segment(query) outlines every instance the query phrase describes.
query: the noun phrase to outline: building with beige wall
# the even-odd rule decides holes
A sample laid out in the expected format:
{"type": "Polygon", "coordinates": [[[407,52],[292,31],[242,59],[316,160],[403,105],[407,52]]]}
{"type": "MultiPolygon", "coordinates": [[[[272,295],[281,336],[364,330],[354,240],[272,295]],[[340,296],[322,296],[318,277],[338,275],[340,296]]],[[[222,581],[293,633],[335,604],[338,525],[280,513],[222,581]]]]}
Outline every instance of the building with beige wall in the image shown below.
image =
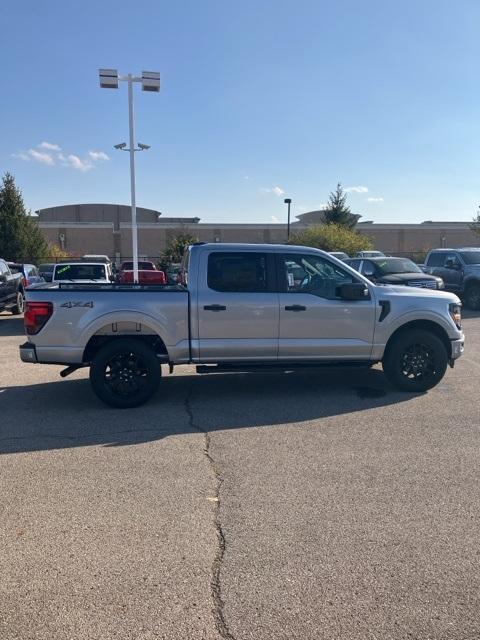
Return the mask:
{"type": "MultiPolygon", "coordinates": [[[[131,212],[129,206],[110,204],[77,204],[48,208],[37,211],[40,227],[50,242],[55,243],[72,255],[95,254],[106,254],[118,260],[131,257],[131,212]]],[[[160,212],[138,207],[137,212],[139,248],[139,256],[157,258],[171,239],[180,233],[190,233],[200,241],[216,242],[284,243],[287,237],[287,224],[277,224],[201,223],[199,218],[173,218],[163,217],[160,212]]],[[[376,247],[390,254],[405,255],[414,255],[436,247],[476,246],[480,244],[478,237],[469,229],[469,222],[425,222],[418,224],[379,224],[368,222],[358,222],[357,230],[371,237],[376,247]]],[[[291,233],[304,229],[313,224],[321,223],[321,211],[298,215],[298,220],[291,225],[291,233]]]]}

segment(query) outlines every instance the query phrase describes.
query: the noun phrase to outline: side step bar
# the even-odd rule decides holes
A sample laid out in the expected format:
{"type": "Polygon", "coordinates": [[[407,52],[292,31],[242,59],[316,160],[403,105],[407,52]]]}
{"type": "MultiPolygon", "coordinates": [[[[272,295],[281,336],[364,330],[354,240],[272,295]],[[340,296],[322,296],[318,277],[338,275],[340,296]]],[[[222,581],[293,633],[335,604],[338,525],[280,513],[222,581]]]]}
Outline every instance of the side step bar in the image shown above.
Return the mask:
{"type": "Polygon", "coordinates": [[[257,365],[250,363],[226,363],[207,365],[196,365],[196,372],[199,374],[223,373],[228,372],[247,373],[254,372],[281,372],[297,370],[314,369],[322,369],[335,367],[338,368],[363,368],[372,366],[377,361],[351,361],[347,362],[339,361],[313,362],[298,362],[292,363],[284,362],[266,363],[257,365]]]}

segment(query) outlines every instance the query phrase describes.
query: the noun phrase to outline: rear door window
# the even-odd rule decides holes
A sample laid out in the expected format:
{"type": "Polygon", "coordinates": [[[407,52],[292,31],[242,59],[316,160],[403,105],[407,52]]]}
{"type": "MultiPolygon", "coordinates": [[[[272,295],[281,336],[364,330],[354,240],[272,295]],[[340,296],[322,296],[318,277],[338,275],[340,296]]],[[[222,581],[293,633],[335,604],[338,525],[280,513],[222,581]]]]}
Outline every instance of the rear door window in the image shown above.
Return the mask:
{"type": "Polygon", "coordinates": [[[208,256],[207,284],[210,289],[221,292],[268,292],[267,269],[267,254],[251,252],[214,252],[208,256]]]}
{"type": "Polygon", "coordinates": [[[427,263],[427,266],[432,267],[443,267],[445,263],[445,259],[446,255],[444,252],[434,252],[429,255],[427,263]]]}

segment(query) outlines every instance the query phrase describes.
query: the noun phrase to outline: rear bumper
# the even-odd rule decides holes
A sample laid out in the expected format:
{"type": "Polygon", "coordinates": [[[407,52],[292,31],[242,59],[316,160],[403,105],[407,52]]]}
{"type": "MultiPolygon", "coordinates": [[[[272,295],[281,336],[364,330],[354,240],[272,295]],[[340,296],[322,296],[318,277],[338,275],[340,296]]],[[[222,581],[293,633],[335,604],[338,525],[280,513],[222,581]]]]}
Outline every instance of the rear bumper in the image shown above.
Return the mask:
{"type": "Polygon", "coordinates": [[[32,363],[38,363],[38,361],[35,346],[28,342],[27,342],[19,346],[20,357],[23,362],[32,363]]]}

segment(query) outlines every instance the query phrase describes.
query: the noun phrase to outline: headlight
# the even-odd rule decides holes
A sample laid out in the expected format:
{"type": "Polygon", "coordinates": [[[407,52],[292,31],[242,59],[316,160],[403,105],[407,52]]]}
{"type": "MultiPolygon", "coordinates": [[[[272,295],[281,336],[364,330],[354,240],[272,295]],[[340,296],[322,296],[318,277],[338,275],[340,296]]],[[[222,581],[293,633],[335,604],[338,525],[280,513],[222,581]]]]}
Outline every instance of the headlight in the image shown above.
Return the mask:
{"type": "Polygon", "coordinates": [[[449,312],[452,319],[458,329],[462,329],[461,318],[461,305],[456,303],[451,303],[449,306],[449,312]]]}
{"type": "Polygon", "coordinates": [[[443,279],[440,278],[438,281],[438,289],[441,290],[445,289],[445,287],[443,279]]]}

